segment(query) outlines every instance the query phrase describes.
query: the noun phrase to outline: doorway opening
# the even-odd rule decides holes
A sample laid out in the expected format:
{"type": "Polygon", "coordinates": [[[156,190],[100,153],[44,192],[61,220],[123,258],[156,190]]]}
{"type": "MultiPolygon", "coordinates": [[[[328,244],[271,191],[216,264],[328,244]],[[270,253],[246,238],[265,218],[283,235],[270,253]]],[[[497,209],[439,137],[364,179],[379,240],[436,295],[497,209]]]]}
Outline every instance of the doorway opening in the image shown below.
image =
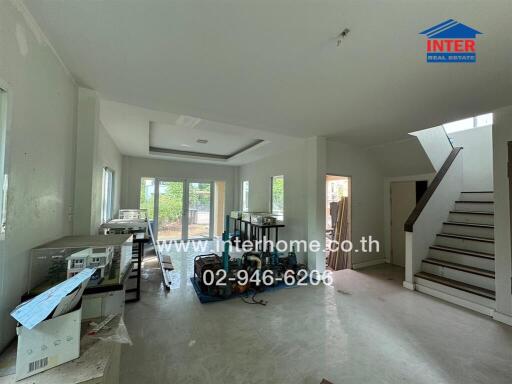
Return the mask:
{"type": "Polygon", "coordinates": [[[341,246],[345,241],[351,241],[351,178],[346,176],[330,175],[326,175],[326,219],[325,228],[327,249],[331,251],[326,251],[326,266],[328,269],[335,270],[347,269],[352,267],[352,256],[350,251],[343,250],[348,249],[341,246]]]}
{"type": "Polygon", "coordinates": [[[391,217],[391,263],[405,268],[405,237],[404,224],[420,199],[428,188],[428,180],[419,180],[417,181],[395,181],[390,183],[391,217]]]}
{"type": "Polygon", "coordinates": [[[164,179],[156,178],[141,178],[140,201],[140,209],[148,209],[148,217],[151,223],[157,241],[167,241],[211,240],[218,232],[222,233],[224,226],[219,224],[218,216],[223,217],[224,213],[224,182],[164,179]]]}

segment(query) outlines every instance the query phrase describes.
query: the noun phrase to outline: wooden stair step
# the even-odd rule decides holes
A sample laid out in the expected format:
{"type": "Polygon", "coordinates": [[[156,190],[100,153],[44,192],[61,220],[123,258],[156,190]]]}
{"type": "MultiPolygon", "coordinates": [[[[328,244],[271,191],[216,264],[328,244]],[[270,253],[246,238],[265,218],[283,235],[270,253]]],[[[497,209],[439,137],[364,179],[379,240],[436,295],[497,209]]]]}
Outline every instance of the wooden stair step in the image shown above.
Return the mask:
{"type": "Polygon", "coordinates": [[[449,225],[461,226],[470,227],[485,228],[494,229],[494,225],[488,224],[467,223],[463,222],[447,221],[442,224],[449,225]]]}
{"type": "Polygon", "coordinates": [[[463,240],[467,240],[478,241],[483,242],[494,243],[494,239],[480,237],[472,236],[461,235],[453,234],[442,233],[435,235],[438,236],[445,237],[462,239],[463,240]]]}
{"type": "Polygon", "coordinates": [[[434,245],[429,248],[432,249],[449,252],[454,253],[462,254],[470,256],[483,258],[495,260],[494,254],[466,250],[457,248],[443,246],[435,245],[434,245]]]}
{"type": "Polygon", "coordinates": [[[490,299],[495,300],[495,292],[487,289],[482,288],[468,284],[451,279],[431,274],[424,272],[420,272],[415,274],[416,277],[421,278],[443,285],[483,297],[490,299]]]}
{"type": "Polygon", "coordinates": [[[494,191],[464,191],[461,193],[494,193],[494,191]]]}
{"type": "Polygon", "coordinates": [[[474,200],[457,200],[456,203],[460,203],[475,204],[494,204],[494,201],[474,200]]]}
{"type": "Polygon", "coordinates": [[[465,211],[455,210],[451,210],[450,213],[461,214],[468,214],[483,215],[494,216],[494,212],[478,211],[465,211]]]}
{"type": "Polygon", "coordinates": [[[456,263],[449,262],[433,258],[427,258],[422,260],[423,262],[452,269],[474,274],[494,279],[495,277],[495,272],[487,270],[469,266],[456,263]]]}

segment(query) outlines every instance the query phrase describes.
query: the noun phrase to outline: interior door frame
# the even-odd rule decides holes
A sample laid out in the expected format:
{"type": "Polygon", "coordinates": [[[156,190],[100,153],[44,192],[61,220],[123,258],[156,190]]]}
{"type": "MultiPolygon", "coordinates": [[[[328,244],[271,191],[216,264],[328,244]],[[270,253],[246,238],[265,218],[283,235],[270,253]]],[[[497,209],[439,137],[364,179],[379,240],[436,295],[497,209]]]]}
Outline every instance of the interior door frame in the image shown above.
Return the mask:
{"type": "Polygon", "coordinates": [[[182,228],[181,239],[175,239],[170,241],[180,242],[195,241],[208,241],[213,239],[214,215],[214,206],[212,198],[215,192],[215,182],[209,180],[189,179],[177,178],[155,177],[154,206],[154,214],[155,240],[159,241],[158,237],[159,227],[159,208],[160,186],[160,182],[179,182],[183,183],[182,219],[182,228]],[[189,238],[189,183],[210,183],[210,206],[209,229],[209,233],[208,238],[189,238]]]}

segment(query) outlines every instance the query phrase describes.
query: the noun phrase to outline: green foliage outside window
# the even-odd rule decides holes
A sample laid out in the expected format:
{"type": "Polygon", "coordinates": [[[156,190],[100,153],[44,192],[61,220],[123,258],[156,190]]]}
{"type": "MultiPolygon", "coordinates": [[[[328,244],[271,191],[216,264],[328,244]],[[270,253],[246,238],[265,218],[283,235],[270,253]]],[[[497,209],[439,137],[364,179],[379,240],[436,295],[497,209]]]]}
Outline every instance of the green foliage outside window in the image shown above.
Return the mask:
{"type": "Polygon", "coordinates": [[[284,209],[284,176],[273,176],[272,179],[272,212],[273,214],[282,216],[284,209]]]}

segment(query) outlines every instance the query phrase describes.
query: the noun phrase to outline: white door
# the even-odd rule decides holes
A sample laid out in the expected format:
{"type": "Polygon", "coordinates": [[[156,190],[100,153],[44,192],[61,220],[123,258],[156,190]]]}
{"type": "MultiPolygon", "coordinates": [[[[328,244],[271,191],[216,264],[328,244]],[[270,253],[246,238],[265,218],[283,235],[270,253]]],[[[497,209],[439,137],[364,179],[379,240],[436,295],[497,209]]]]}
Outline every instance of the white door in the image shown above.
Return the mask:
{"type": "Polygon", "coordinates": [[[405,267],[405,237],[404,224],[416,205],[416,181],[408,181],[406,182],[392,182],[391,185],[391,263],[400,266],[405,267]]]}

